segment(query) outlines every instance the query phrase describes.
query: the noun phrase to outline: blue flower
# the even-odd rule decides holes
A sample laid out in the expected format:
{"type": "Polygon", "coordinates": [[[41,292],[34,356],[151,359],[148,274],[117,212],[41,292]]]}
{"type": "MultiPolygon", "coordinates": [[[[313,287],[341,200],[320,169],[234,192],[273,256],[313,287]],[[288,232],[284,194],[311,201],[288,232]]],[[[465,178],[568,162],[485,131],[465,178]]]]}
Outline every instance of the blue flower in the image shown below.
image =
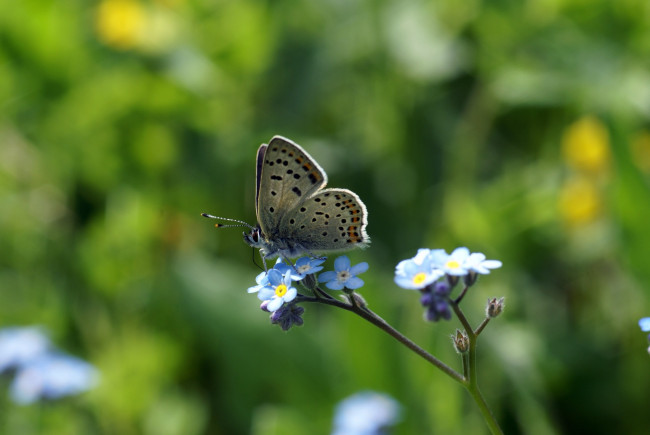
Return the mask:
{"type": "Polygon", "coordinates": [[[287,331],[294,325],[301,326],[303,323],[302,315],[304,312],[304,308],[296,305],[292,304],[287,306],[283,306],[271,314],[271,323],[280,325],[283,331],[287,331]]]}
{"type": "Polygon", "coordinates": [[[491,269],[501,268],[503,262],[496,260],[486,260],[486,256],[482,253],[477,253],[470,254],[465,261],[465,268],[473,272],[480,274],[489,274],[491,269]]]}
{"type": "Polygon", "coordinates": [[[388,395],[369,391],[364,391],[353,395],[343,400],[337,405],[334,418],[334,427],[331,435],[374,435],[385,433],[386,428],[392,426],[399,421],[401,409],[399,403],[388,395]]]}
{"type": "Polygon", "coordinates": [[[468,269],[465,264],[466,260],[470,255],[469,249],[465,247],[458,247],[451,254],[447,254],[444,250],[433,250],[430,256],[433,266],[448,275],[455,276],[462,276],[468,274],[468,269]]]}
{"type": "Polygon", "coordinates": [[[316,258],[312,259],[308,257],[302,257],[296,261],[294,268],[294,273],[298,276],[300,280],[305,278],[305,276],[321,271],[324,268],[320,265],[327,259],[323,258],[316,258]]]}
{"type": "Polygon", "coordinates": [[[411,259],[402,261],[397,265],[394,280],[400,287],[407,289],[421,289],[429,285],[444,275],[444,272],[438,269],[434,269],[430,255],[431,251],[427,249],[420,249],[417,255],[411,259]]]}
{"type": "Polygon", "coordinates": [[[642,331],[647,332],[649,332],[650,330],[650,317],[643,317],[645,318],[641,318],[638,323],[642,331]]]}
{"type": "Polygon", "coordinates": [[[51,345],[50,341],[40,327],[9,327],[0,331],[0,373],[6,370],[16,367],[40,357],[48,351],[51,345]]]}
{"type": "Polygon", "coordinates": [[[284,303],[292,301],[297,295],[297,289],[291,286],[292,282],[291,273],[288,272],[283,275],[278,269],[271,269],[268,274],[268,285],[264,286],[259,289],[258,296],[259,300],[268,301],[265,305],[265,309],[271,312],[273,312],[280,308],[284,303]]]}
{"type": "Polygon", "coordinates": [[[344,287],[353,290],[357,289],[363,286],[364,284],[363,280],[355,276],[368,270],[368,263],[364,262],[352,266],[347,256],[340,256],[334,261],[335,271],[328,271],[323,273],[318,277],[320,282],[325,283],[326,287],[332,290],[342,290],[344,287]]]}
{"type": "Polygon", "coordinates": [[[95,386],[98,380],[98,373],[93,366],[80,359],[70,356],[54,353],[49,353],[38,359],[28,362],[20,367],[11,385],[11,396],[14,401],[20,404],[29,404],[41,399],[53,399],[86,391],[95,386]]]}

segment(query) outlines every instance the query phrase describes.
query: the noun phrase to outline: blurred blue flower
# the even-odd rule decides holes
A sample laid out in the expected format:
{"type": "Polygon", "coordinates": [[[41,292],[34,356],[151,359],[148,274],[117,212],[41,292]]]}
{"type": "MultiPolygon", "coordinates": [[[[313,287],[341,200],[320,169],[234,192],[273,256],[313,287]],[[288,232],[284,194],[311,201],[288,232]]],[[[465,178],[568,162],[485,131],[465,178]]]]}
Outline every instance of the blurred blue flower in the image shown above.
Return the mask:
{"type": "Polygon", "coordinates": [[[293,304],[287,306],[283,306],[271,314],[271,324],[279,324],[283,331],[287,331],[294,325],[301,326],[303,323],[302,315],[304,312],[304,308],[293,304]]]}
{"type": "Polygon", "coordinates": [[[268,285],[265,286],[259,289],[258,296],[259,299],[265,301],[270,301],[263,307],[268,311],[273,312],[280,308],[284,303],[292,301],[297,295],[297,289],[291,286],[292,281],[291,274],[289,271],[283,275],[279,270],[273,269],[268,272],[268,285]]]}
{"type": "Polygon", "coordinates": [[[296,268],[294,272],[300,279],[304,279],[307,275],[316,273],[322,270],[324,268],[320,265],[327,259],[325,258],[316,258],[302,257],[296,261],[294,268],[296,268]]]}
{"type": "Polygon", "coordinates": [[[399,403],[388,395],[369,391],[364,391],[353,395],[341,401],[336,407],[332,435],[374,435],[385,434],[388,427],[392,426],[399,421],[401,409],[399,403]]]}
{"type": "Polygon", "coordinates": [[[41,328],[40,327],[11,327],[0,330],[0,374],[6,370],[17,367],[23,364],[38,358],[47,352],[51,345],[50,341],[41,328]]]}
{"type": "Polygon", "coordinates": [[[444,275],[444,272],[438,269],[434,269],[430,254],[430,250],[420,249],[414,258],[402,261],[397,265],[394,280],[397,285],[406,289],[421,289],[432,283],[444,275]]]}
{"type": "Polygon", "coordinates": [[[80,359],[74,357],[56,353],[48,353],[35,360],[30,361],[22,365],[18,370],[10,388],[11,397],[18,404],[29,404],[41,399],[54,399],[69,395],[76,394],[86,391],[95,386],[98,380],[98,373],[93,366],[80,359]]]}
{"type": "Polygon", "coordinates": [[[447,254],[444,250],[438,250],[432,251],[430,256],[433,266],[448,275],[455,276],[462,276],[468,274],[468,269],[465,263],[470,254],[469,248],[464,247],[458,247],[451,254],[447,254]]]}
{"type": "Polygon", "coordinates": [[[650,317],[644,317],[639,320],[638,323],[642,331],[647,332],[649,332],[650,330],[650,317]]]}
{"type": "Polygon", "coordinates": [[[356,276],[357,275],[368,270],[368,263],[363,262],[351,267],[351,262],[347,256],[340,256],[334,261],[335,271],[328,271],[321,274],[318,278],[320,282],[325,283],[326,287],[332,290],[342,290],[343,288],[347,288],[353,290],[360,288],[364,285],[364,281],[356,276]]]}

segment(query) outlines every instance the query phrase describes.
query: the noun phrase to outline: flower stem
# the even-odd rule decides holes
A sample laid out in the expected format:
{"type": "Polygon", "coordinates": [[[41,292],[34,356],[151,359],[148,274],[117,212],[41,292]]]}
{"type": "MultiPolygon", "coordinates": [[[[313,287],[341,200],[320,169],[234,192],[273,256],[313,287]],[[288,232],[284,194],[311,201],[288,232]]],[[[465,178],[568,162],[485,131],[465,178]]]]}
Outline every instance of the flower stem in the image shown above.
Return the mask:
{"type": "Polygon", "coordinates": [[[435,366],[454,380],[464,385],[467,382],[463,376],[423,349],[389,324],[383,319],[365,306],[353,305],[334,299],[321,299],[303,296],[295,298],[300,302],[316,302],[335,306],[352,312],[363,318],[381,329],[420,356],[435,366]]]}
{"type": "Polygon", "coordinates": [[[464,372],[467,380],[463,385],[479,407],[482,415],[492,434],[503,434],[503,433],[490,409],[482,395],[478,386],[476,353],[478,335],[489,322],[489,318],[485,319],[474,332],[465,315],[456,302],[452,301],[450,303],[456,315],[465,329],[469,339],[469,347],[468,354],[462,358],[464,372]]]}

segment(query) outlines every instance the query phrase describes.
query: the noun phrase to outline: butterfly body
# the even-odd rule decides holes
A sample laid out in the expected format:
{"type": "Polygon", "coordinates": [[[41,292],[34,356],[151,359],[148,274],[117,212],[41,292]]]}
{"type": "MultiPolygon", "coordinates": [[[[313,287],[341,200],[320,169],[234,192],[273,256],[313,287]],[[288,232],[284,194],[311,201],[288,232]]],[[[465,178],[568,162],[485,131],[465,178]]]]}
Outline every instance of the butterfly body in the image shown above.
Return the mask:
{"type": "Polygon", "coordinates": [[[247,244],[259,249],[263,259],[269,259],[279,256],[283,258],[293,258],[303,255],[311,255],[368,246],[370,240],[366,232],[367,220],[367,209],[358,196],[350,190],[333,188],[325,189],[327,175],[309,154],[297,144],[281,136],[274,136],[268,145],[262,144],[257,152],[256,194],[256,212],[258,224],[248,233],[244,233],[244,239],[247,244]]]}

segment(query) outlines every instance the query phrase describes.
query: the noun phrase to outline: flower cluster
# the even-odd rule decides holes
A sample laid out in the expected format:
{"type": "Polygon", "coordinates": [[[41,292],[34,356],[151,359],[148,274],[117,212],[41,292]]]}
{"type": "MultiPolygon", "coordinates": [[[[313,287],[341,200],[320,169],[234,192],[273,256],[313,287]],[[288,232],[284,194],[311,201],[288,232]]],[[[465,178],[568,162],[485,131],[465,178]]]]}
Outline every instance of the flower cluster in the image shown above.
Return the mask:
{"type": "Polygon", "coordinates": [[[82,360],[54,350],[49,340],[39,327],[13,327],[0,330],[0,374],[7,373],[16,373],[10,388],[11,398],[18,404],[30,404],[40,399],[54,399],[83,392],[88,390],[95,386],[98,380],[98,373],[93,366],[82,360]]]}
{"type": "Polygon", "coordinates": [[[459,247],[449,254],[444,249],[419,249],[417,253],[413,258],[401,261],[396,267],[394,280],[398,286],[407,289],[419,290],[422,294],[420,303],[426,308],[425,318],[430,321],[447,320],[451,319],[451,310],[449,304],[449,296],[454,286],[462,276],[466,286],[474,285],[479,274],[489,274],[491,269],[501,268],[502,263],[497,260],[487,260],[485,255],[481,253],[471,253],[467,247],[459,247]]]}
{"type": "MultiPolygon", "coordinates": [[[[302,315],[305,309],[295,306],[295,299],[299,294],[297,288],[293,286],[293,282],[300,281],[308,288],[314,288],[307,282],[316,283],[315,274],[323,269],[322,264],[326,259],[318,258],[302,257],[296,261],[295,265],[286,264],[282,259],[278,259],[273,268],[267,272],[260,273],[256,278],[256,285],[249,288],[248,293],[257,293],[258,298],[262,301],[261,308],[271,313],[271,323],[280,325],[282,329],[286,331],[294,325],[301,326],[303,322],[302,315]]],[[[334,262],[335,270],[322,273],[318,277],[318,281],[325,284],[330,290],[354,290],[363,286],[364,282],[357,275],[366,271],[369,265],[365,262],[352,266],[347,256],[340,256],[334,262]]]]}

